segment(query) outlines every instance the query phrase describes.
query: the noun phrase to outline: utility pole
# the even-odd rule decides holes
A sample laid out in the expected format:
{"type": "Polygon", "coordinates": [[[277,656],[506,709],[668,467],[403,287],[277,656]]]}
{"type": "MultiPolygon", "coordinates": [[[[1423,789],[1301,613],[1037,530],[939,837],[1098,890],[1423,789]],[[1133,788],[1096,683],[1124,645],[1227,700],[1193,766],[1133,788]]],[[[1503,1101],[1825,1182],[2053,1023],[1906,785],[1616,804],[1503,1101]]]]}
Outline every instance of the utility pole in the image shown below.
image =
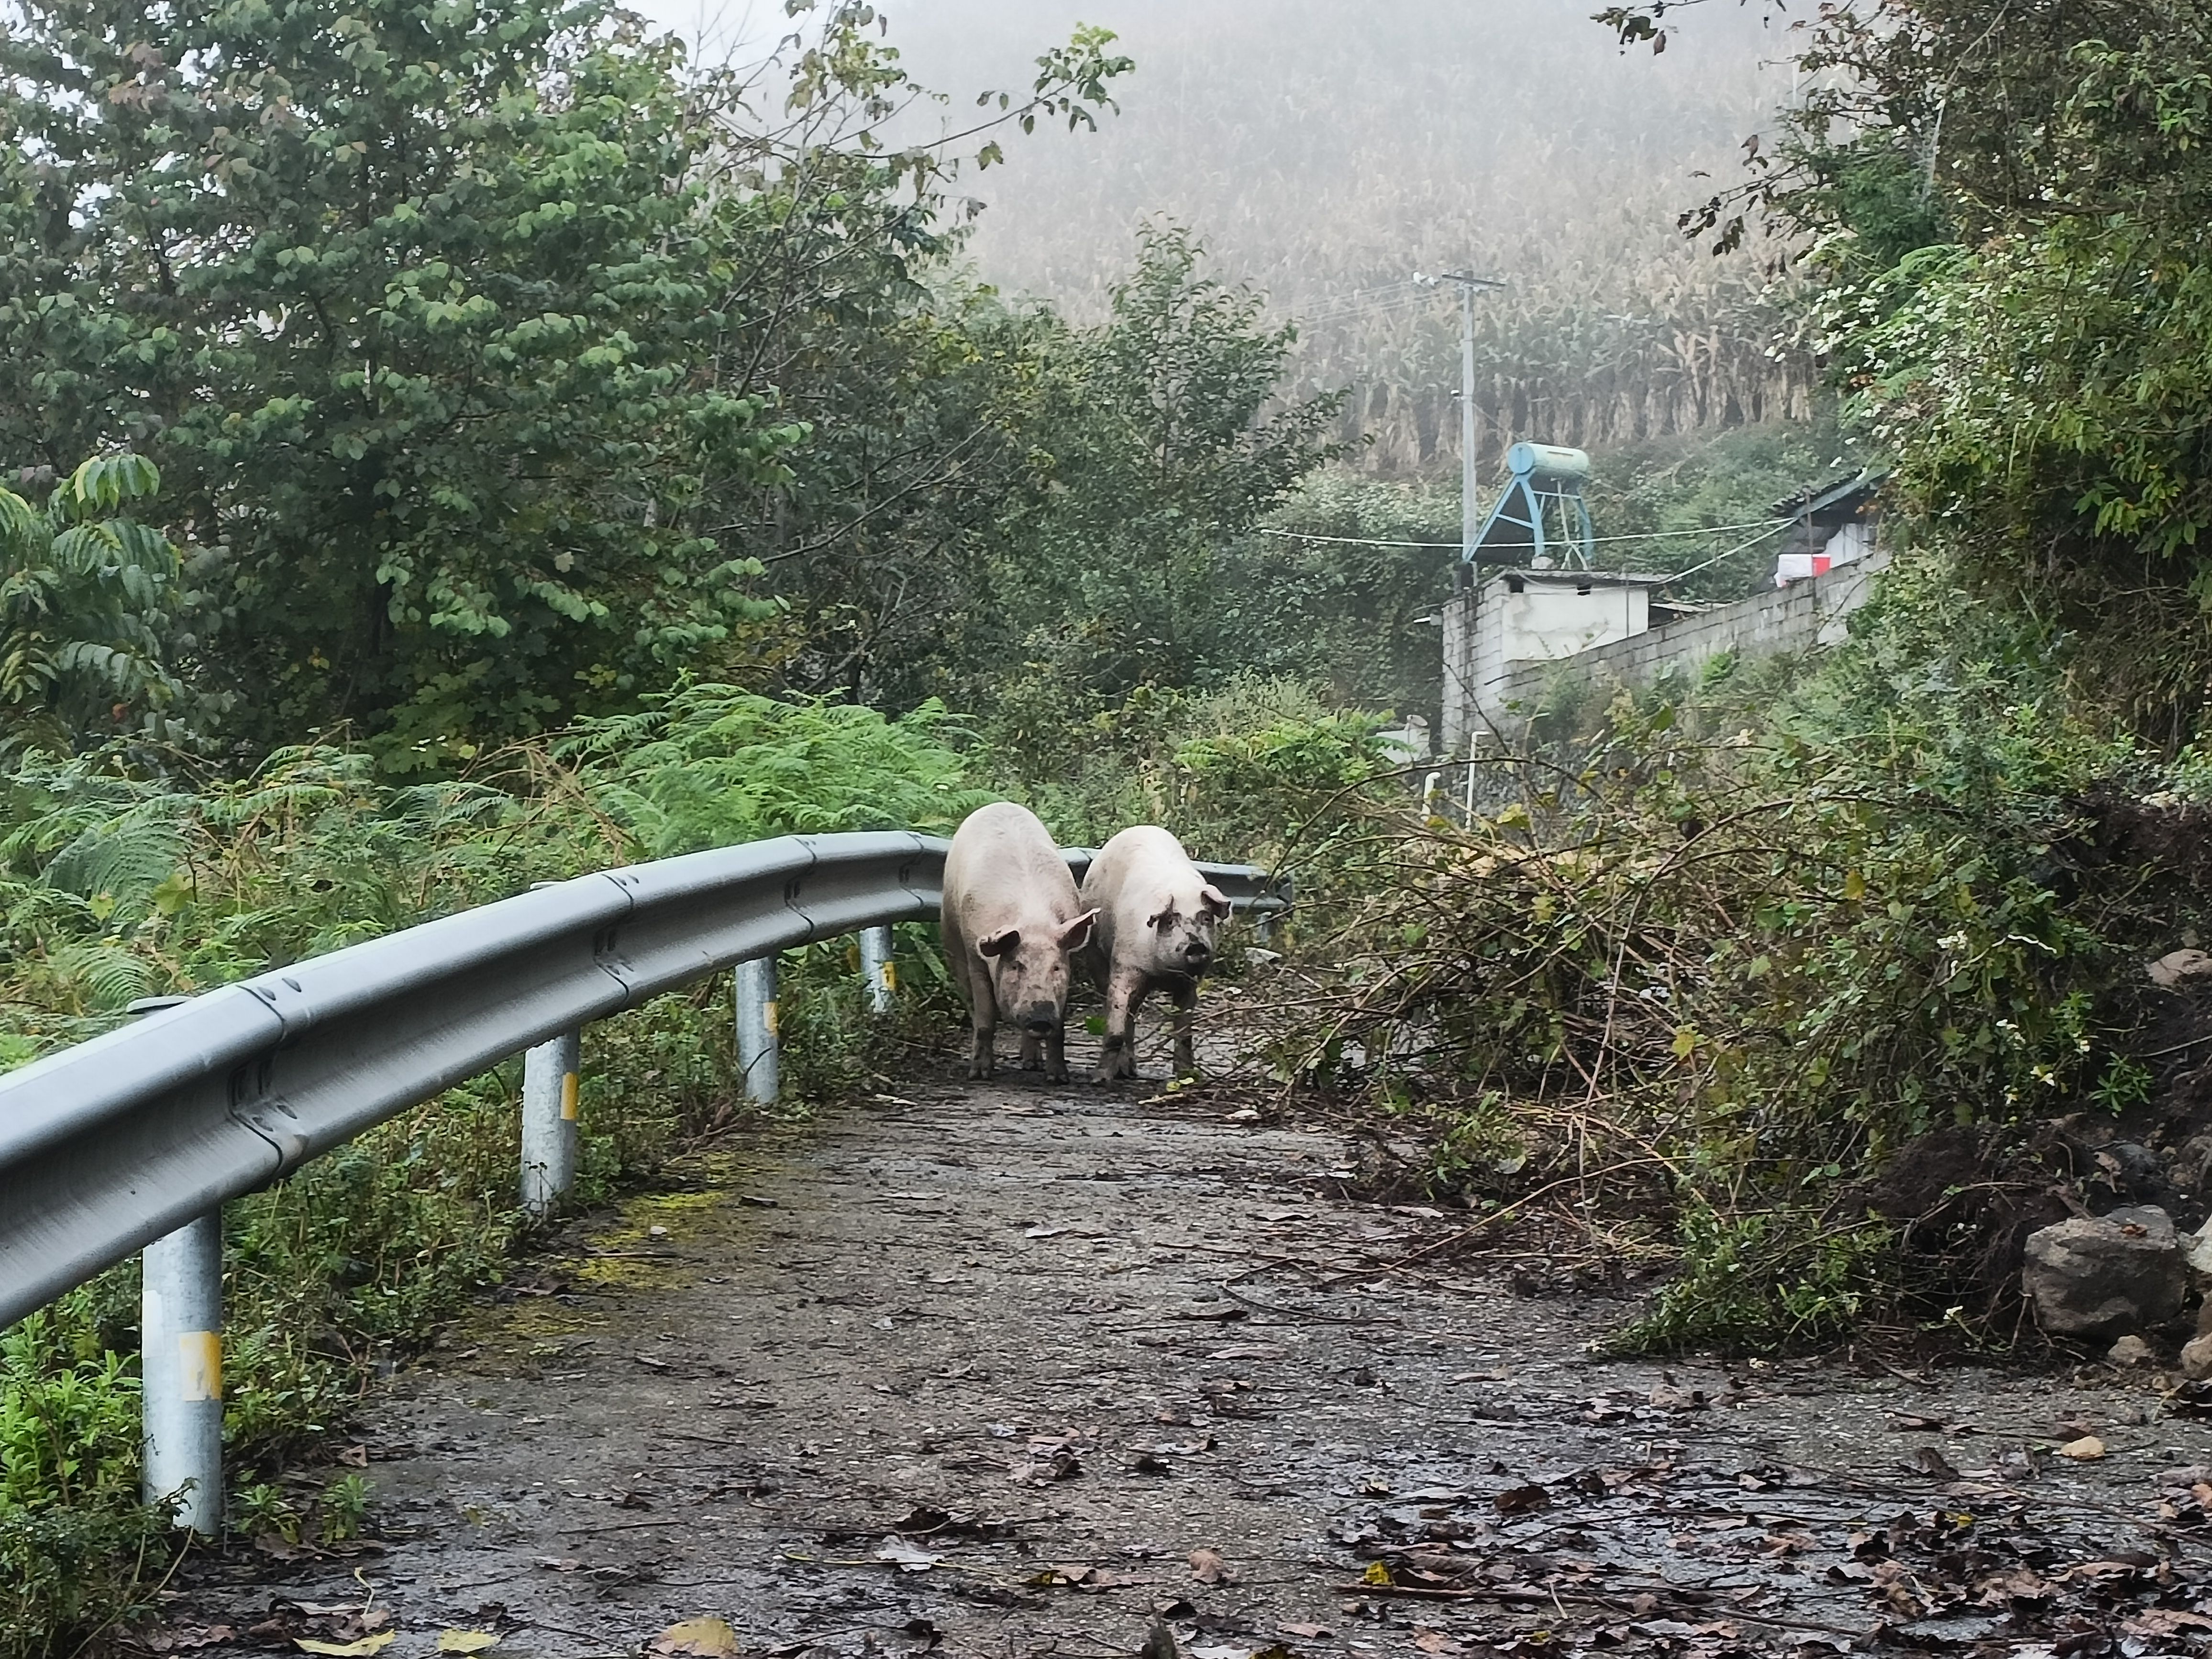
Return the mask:
{"type": "MultiPolygon", "coordinates": [[[[1504,282],[1463,272],[1444,272],[1432,278],[1416,274],[1416,283],[1450,282],[1459,286],[1462,309],[1461,420],[1462,461],[1462,562],[1454,582],[1455,598],[1447,608],[1444,634],[1445,675],[1445,742],[1453,748],[1456,724],[1451,712],[1456,698],[1468,714],[1468,737],[1472,755],[1474,708],[1472,679],[1475,654],[1474,620],[1480,586],[1474,552],[1480,528],[1474,376],[1474,302],[1478,289],[1503,289],[1504,282]]],[[[1471,815],[1474,768],[1470,763],[1468,783],[1471,815]]]]}
{"type": "Polygon", "coordinates": [[[1476,410],[1474,393],[1474,301],[1478,289],[1501,289],[1507,285],[1502,281],[1465,273],[1443,272],[1437,280],[1455,283],[1460,289],[1462,316],[1462,380],[1460,395],[1462,463],[1462,557],[1473,580],[1475,545],[1480,526],[1476,410]]]}

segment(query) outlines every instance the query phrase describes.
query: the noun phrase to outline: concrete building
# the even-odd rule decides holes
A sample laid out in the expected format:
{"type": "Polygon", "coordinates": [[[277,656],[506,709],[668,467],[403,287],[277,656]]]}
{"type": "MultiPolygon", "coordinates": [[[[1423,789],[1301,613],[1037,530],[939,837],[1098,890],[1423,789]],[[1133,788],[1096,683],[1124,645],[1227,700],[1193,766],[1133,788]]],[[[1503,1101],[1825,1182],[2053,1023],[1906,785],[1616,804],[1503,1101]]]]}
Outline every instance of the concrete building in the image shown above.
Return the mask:
{"type": "Polygon", "coordinates": [[[1453,595],[1443,614],[1444,666],[1443,754],[1463,753],[1470,733],[1486,729],[1493,715],[1502,713],[1501,689],[1522,665],[1554,662],[1646,632],[1652,625],[1650,591],[1662,579],[1646,575],[1566,569],[1509,569],[1453,595]]]}

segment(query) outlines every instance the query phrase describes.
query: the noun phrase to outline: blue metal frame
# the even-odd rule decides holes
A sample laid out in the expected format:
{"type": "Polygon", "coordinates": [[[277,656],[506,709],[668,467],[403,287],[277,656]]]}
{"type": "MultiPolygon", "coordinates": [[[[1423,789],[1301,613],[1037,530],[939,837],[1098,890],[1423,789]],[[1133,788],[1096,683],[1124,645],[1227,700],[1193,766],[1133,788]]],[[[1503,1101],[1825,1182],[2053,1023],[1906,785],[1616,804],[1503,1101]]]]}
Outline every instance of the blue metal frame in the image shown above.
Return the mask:
{"type": "Polygon", "coordinates": [[[1484,522],[1468,560],[1475,564],[1522,564],[1541,568],[1556,550],[1565,568],[1595,568],[1594,526],[1581,492],[1589,467],[1589,456],[1581,450],[1522,442],[1513,445],[1507,453],[1510,478],[1484,522]]]}

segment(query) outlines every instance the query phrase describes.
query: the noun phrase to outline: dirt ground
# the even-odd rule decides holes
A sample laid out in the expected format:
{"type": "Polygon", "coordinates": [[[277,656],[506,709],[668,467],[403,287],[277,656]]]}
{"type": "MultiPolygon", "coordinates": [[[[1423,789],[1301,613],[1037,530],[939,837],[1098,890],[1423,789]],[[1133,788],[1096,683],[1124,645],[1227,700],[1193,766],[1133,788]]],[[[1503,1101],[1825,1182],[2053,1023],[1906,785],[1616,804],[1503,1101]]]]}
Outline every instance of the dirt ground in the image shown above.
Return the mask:
{"type": "MultiPolygon", "coordinates": [[[[744,1654],[1187,1655],[1723,1654],[1897,1647],[2039,1655],[2198,1651],[2212,1604],[2196,1583],[2212,1430],[2147,1376],[2091,1367],[2069,1378],[1821,1363],[1659,1367],[1595,1358],[1590,1345],[1633,1315],[1621,1299],[1519,1296],[1495,1267],[1453,1269],[1449,1214],[1354,1201],[1340,1135],[1244,1121],[1149,1083],[1107,1091],[1006,1075],[990,1086],[930,1081],[686,1165],[684,1187],[571,1224],[452,1341],[371,1402],[349,1456],[375,1485],[374,1546],[345,1555],[245,1550],[195,1561],[153,1647],[216,1653],[393,1633],[388,1659],[497,1636],[504,1655],[632,1655],[681,1620],[723,1619],[744,1654]],[[2087,1434],[2105,1449],[2094,1462],[2056,1454],[2087,1434]]],[[[728,1651],[711,1625],[662,1639],[659,1651],[728,1651]]]]}

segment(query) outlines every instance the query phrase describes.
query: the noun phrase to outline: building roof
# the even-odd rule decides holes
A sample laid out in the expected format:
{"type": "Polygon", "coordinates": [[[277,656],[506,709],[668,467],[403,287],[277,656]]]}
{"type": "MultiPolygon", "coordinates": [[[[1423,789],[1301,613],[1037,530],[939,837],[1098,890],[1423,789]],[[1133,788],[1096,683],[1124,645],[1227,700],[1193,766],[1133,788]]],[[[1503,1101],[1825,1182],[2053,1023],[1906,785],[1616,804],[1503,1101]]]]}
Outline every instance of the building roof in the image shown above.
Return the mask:
{"type": "Polygon", "coordinates": [[[1660,586],[1673,579],[1668,575],[1623,572],[1599,571],[1568,568],[1493,568],[1485,582],[1510,578],[1544,585],[1573,586],[1578,588],[1599,586],[1618,587],[1660,586]]]}
{"type": "Polygon", "coordinates": [[[1773,503],[1771,510],[1777,518],[1813,518],[1838,513],[1850,514],[1875,495],[1889,475],[1887,470],[1872,470],[1855,472],[1825,483],[1808,486],[1773,503]]]}

